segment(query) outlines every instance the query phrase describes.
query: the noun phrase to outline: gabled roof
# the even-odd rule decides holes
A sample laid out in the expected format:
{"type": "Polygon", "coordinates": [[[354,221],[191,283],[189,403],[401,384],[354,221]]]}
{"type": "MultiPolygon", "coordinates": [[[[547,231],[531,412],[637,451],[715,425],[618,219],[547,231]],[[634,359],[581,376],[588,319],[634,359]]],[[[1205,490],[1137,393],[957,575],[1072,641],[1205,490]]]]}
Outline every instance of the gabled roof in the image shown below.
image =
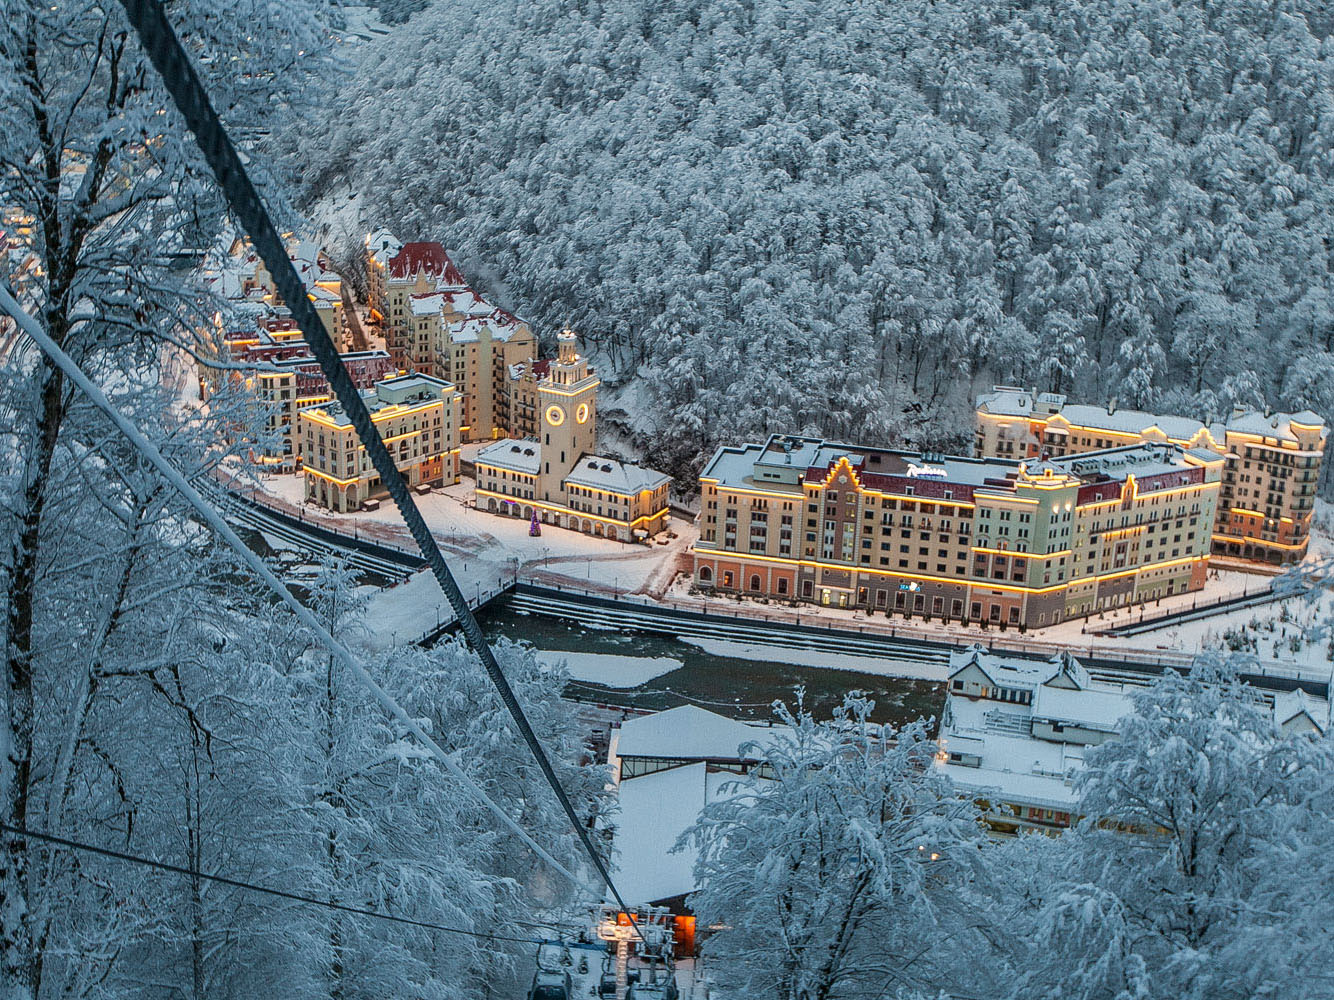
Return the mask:
{"type": "Polygon", "coordinates": [[[564,482],[595,489],[608,490],[621,494],[632,495],[647,490],[653,490],[671,481],[671,477],[658,471],[608,458],[583,454],[566,477],[564,482]]]}
{"type": "Polygon", "coordinates": [[[388,229],[380,229],[367,235],[366,242],[367,252],[379,265],[384,266],[401,251],[403,245],[388,229]]]}
{"type": "Polygon", "coordinates": [[[397,255],[389,262],[388,271],[390,277],[399,279],[410,278],[421,272],[436,278],[444,284],[464,286],[465,282],[461,273],[449,258],[443,246],[437,242],[411,242],[404,245],[397,255]]]}
{"type": "Polygon", "coordinates": [[[1331,721],[1331,704],[1311,695],[1300,688],[1290,691],[1277,693],[1274,698],[1274,709],[1275,723],[1281,728],[1287,727],[1289,723],[1303,715],[1309,719],[1312,726],[1322,733],[1327,731],[1331,721]]]}
{"type": "Polygon", "coordinates": [[[1050,660],[1033,660],[1016,657],[1002,657],[992,653],[978,643],[968,648],[951,654],[949,678],[975,665],[996,685],[1006,687],[1035,687],[1045,682],[1056,673],[1057,666],[1050,660]]]}
{"type": "Polygon", "coordinates": [[[513,439],[502,439],[486,446],[478,451],[475,462],[530,475],[537,475],[541,462],[541,446],[539,442],[513,439]]]}

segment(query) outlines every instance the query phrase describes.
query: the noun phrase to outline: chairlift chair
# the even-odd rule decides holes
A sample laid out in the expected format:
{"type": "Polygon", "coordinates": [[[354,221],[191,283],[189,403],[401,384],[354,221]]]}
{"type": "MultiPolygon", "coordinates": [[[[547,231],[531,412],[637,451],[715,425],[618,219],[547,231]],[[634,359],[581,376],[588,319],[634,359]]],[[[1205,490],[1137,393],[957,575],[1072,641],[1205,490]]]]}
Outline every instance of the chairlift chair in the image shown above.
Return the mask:
{"type": "Polygon", "coordinates": [[[573,1000],[574,994],[571,978],[567,970],[548,970],[539,968],[535,973],[533,983],[528,996],[528,1000],[573,1000]]]}

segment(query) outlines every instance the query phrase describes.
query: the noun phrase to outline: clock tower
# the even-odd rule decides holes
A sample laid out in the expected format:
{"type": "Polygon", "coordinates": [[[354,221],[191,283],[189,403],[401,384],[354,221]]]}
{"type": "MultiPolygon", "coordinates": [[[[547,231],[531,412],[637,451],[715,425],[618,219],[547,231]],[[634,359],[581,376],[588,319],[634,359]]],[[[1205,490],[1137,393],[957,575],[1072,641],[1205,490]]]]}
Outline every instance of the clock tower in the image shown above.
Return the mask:
{"type": "Polygon", "coordinates": [[[578,339],[573,331],[565,329],[558,336],[558,358],[550,364],[548,376],[537,385],[541,422],[541,463],[538,479],[538,492],[543,502],[564,504],[566,500],[562,482],[582,455],[596,453],[596,391],[600,382],[578,350],[578,339]]]}

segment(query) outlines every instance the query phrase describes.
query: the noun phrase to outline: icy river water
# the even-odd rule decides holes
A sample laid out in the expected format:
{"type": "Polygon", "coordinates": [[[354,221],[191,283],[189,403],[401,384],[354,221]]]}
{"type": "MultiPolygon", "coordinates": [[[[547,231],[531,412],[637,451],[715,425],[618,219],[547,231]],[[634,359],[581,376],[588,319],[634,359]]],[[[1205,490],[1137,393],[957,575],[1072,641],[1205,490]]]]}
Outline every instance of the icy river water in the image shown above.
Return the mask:
{"type": "MultiPolygon", "coordinates": [[[[691,702],[735,717],[768,719],[775,699],[793,703],[795,688],[804,685],[806,703],[818,717],[826,717],[849,691],[860,690],[875,701],[873,720],[898,724],[924,717],[938,716],[943,700],[943,686],[937,682],[896,678],[828,667],[719,654],[696,642],[655,634],[590,628],[576,622],[517,612],[502,599],[482,610],[478,617],[488,635],[532,643],[544,661],[566,660],[573,678],[567,696],[625,706],[660,709],[691,702]]],[[[775,655],[773,650],[757,650],[754,656],[775,655]]],[[[803,659],[810,654],[799,653],[794,659],[803,659]]]]}

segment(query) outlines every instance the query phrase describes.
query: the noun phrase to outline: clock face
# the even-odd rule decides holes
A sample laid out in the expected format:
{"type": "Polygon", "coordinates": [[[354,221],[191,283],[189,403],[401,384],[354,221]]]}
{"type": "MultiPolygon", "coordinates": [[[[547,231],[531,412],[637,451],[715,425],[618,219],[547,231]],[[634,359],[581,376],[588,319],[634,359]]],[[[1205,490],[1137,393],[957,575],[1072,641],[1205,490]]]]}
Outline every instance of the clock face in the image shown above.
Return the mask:
{"type": "Polygon", "coordinates": [[[557,405],[550,405],[546,411],[546,419],[549,424],[553,426],[560,426],[565,421],[565,414],[563,409],[557,405]]]}
{"type": "Polygon", "coordinates": [[[586,403],[580,403],[575,414],[577,422],[581,424],[586,423],[590,416],[590,406],[586,403]]]}

